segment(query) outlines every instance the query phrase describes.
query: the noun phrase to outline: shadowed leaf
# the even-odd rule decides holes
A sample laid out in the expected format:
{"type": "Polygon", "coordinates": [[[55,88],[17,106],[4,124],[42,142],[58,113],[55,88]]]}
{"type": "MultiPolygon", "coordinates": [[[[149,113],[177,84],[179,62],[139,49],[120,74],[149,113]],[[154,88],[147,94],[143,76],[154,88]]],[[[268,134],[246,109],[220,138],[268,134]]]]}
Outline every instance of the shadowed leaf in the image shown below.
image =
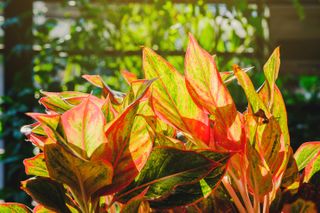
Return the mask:
{"type": "Polygon", "coordinates": [[[199,152],[200,153],[213,161],[217,163],[217,166],[211,169],[211,171],[203,178],[199,181],[195,183],[187,184],[183,185],[179,185],[172,190],[168,195],[163,198],[157,199],[153,199],[149,201],[152,208],[169,208],[181,206],[190,205],[196,203],[201,200],[209,196],[217,187],[220,183],[226,171],[226,162],[229,158],[231,154],[225,153],[218,153],[207,150],[199,152]]]}
{"type": "Polygon", "coordinates": [[[196,183],[209,174],[213,169],[217,168],[220,164],[210,160],[201,154],[191,151],[184,151],[177,149],[166,147],[156,147],[152,152],[146,164],[135,181],[117,195],[116,199],[122,202],[128,201],[128,200],[137,195],[147,188],[149,189],[145,196],[147,200],[151,201],[168,197],[172,193],[174,194],[175,190],[184,185],[196,183]]]}
{"type": "Polygon", "coordinates": [[[125,204],[121,210],[121,213],[144,213],[144,212],[140,210],[142,204],[143,205],[147,205],[142,201],[144,201],[144,197],[148,190],[148,188],[145,189],[145,190],[140,193],[140,194],[135,197],[134,197],[131,199],[125,204]]]}
{"type": "Polygon", "coordinates": [[[233,68],[235,75],[237,78],[240,85],[243,89],[245,93],[248,100],[248,102],[252,108],[253,113],[257,116],[267,120],[271,115],[262,100],[257,93],[249,77],[238,65],[234,65],[233,68]]]}
{"type": "Polygon", "coordinates": [[[288,155],[288,162],[287,167],[283,174],[281,186],[286,188],[290,188],[295,185],[298,187],[299,185],[299,173],[297,165],[295,160],[293,156],[293,152],[291,148],[290,149],[288,155]]]}
{"type": "Polygon", "coordinates": [[[79,158],[70,153],[59,145],[57,144],[46,144],[44,150],[47,166],[49,173],[50,177],[62,183],[67,184],[71,188],[79,195],[84,193],[87,200],[90,195],[105,186],[111,184],[112,181],[113,171],[112,165],[106,161],[87,161],[79,158]]]}
{"type": "Polygon", "coordinates": [[[65,194],[66,191],[62,185],[48,178],[36,177],[38,178],[32,178],[21,182],[22,184],[22,189],[26,192],[38,203],[51,210],[58,212],[65,212],[67,213],[71,211],[67,208],[66,202],[67,198],[65,194]]]}

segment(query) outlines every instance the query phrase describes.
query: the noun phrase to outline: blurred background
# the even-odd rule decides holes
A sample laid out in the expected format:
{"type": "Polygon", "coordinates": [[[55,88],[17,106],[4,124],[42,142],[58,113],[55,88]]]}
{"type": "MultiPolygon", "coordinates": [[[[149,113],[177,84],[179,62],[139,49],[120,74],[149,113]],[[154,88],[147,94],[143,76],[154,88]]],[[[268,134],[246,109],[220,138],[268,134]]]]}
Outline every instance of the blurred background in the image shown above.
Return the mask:
{"type": "MultiPolygon", "coordinates": [[[[33,155],[33,146],[24,140],[19,127],[32,122],[23,113],[30,111],[44,111],[37,103],[41,90],[51,91],[74,90],[87,92],[94,89],[79,76],[83,74],[100,74],[113,89],[126,91],[127,87],[120,75],[120,70],[126,69],[142,77],[141,60],[141,46],[151,47],[173,64],[179,71],[183,72],[183,60],[187,43],[187,35],[190,31],[197,39],[202,47],[217,56],[218,67],[221,72],[231,70],[232,64],[236,63],[243,67],[255,66],[250,72],[257,88],[263,83],[262,66],[275,47],[281,46],[281,69],[278,83],[287,105],[292,146],[295,150],[302,142],[320,139],[320,0],[200,0],[174,0],[170,1],[154,0],[46,0],[39,1],[27,0],[0,0],[0,101],[1,105],[0,112],[0,196],[0,200],[29,203],[28,197],[19,189],[20,181],[27,178],[24,174],[22,160],[33,155]]],[[[239,86],[234,82],[229,87],[240,110],[244,110],[247,104],[239,86]]]]}

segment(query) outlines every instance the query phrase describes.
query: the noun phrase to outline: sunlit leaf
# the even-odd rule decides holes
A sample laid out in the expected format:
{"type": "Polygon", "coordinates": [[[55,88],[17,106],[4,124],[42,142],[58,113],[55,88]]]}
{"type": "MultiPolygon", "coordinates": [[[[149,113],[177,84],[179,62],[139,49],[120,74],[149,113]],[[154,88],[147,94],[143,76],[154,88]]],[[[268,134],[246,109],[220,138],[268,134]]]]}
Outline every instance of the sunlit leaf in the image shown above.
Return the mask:
{"type": "Polygon", "coordinates": [[[269,88],[270,94],[270,100],[268,105],[269,109],[272,107],[274,100],[274,94],[275,82],[278,76],[280,65],[280,52],[279,48],[280,47],[276,48],[268,60],[265,64],[263,68],[267,83],[269,88]]]}
{"type": "Polygon", "coordinates": [[[143,117],[136,116],[140,103],[146,94],[152,82],[150,80],[147,86],[143,85],[143,89],[139,93],[137,99],[122,112],[109,126],[105,133],[108,139],[108,148],[113,151],[111,154],[105,153],[104,150],[95,156],[93,158],[105,158],[112,163],[114,170],[114,177],[112,185],[109,186],[100,191],[103,194],[109,194],[122,189],[132,182],[146,162],[151,151],[153,145],[147,130],[147,124],[143,117]]]}
{"type": "MultiPolygon", "coordinates": [[[[305,182],[309,182],[317,173],[319,175],[316,178],[319,178],[320,166],[320,149],[319,151],[316,155],[308,164],[305,168],[305,172],[304,179],[305,182]]],[[[320,180],[318,179],[318,183],[320,183],[320,180]]]]}
{"type": "Polygon", "coordinates": [[[320,151],[320,142],[306,142],[301,145],[296,152],[295,151],[294,157],[296,161],[298,166],[298,170],[300,171],[305,168],[308,164],[309,163],[317,156],[320,151]]]}
{"type": "Polygon", "coordinates": [[[241,135],[243,134],[241,121],[235,105],[229,92],[223,82],[218,71],[213,57],[199,46],[195,39],[190,35],[188,48],[186,53],[185,66],[186,82],[189,93],[197,105],[203,108],[215,117],[214,124],[215,142],[219,145],[230,150],[238,150],[242,149],[241,135]]]}
{"type": "Polygon", "coordinates": [[[260,199],[262,199],[264,195],[265,195],[271,191],[273,186],[272,183],[272,176],[270,172],[268,167],[265,165],[258,152],[250,145],[248,145],[247,148],[247,157],[249,162],[248,167],[247,174],[248,184],[250,191],[260,199]]]}
{"type": "Polygon", "coordinates": [[[158,78],[154,83],[152,87],[152,96],[151,100],[153,108],[157,116],[182,131],[189,133],[196,138],[199,139],[205,143],[209,143],[209,128],[207,115],[196,106],[189,94],[186,87],[184,77],[170,64],[150,49],[144,47],[143,52],[143,67],[146,79],[158,78]]]}
{"type": "Polygon", "coordinates": [[[108,142],[104,132],[105,122],[104,116],[102,112],[98,106],[92,102],[90,97],[86,98],[88,99],[84,99],[82,103],[64,113],[61,117],[61,121],[63,128],[65,134],[67,139],[67,142],[75,146],[81,150],[85,157],[90,158],[93,152],[102,144],[108,142]]]}
{"type": "Polygon", "coordinates": [[[102,89],[106,97],[107,96],[109,95],[111,100],[114,104],[121,104],[121,103],[123,99],[124,94],[123,93],[112,90],[103,80],[100,75],[83,75],[82,77],[94,85],[102,89]]]}
{"type": "Polygon", "coordinates": [[[121,70],[121,74],[122,76],[126,81],[129,85],[134,81],[138,80],[137,76],[133,73],[130,72],[126,70],[121,70]]]}
{"type": "Polygon", "coordinates": [[[26,159],[23,162],[25,167],[25,171],[27,175],[32,175],[44,177],[49,177],[43,152],[34,157],[26,159]]]}
{"type": "Polygon", "coordinates": [[[31,213],[32,211],[26,206],[22,204],[18,203],[14,203],[8,202],[9,203],[0,204],[0,212],[3,213],[31,213]]]}
{"type": "MultiPolygon", "coordinates": [[[[42,92],[45,96],[46,97],[42,97],[39,101],[42,105],[44,105],[47,110],[50,110],[59,113],[63,113],[68,110],[81,103],[84,99],[88,98],[89,94],[85,93],[78,92],[72,91],[67,91],[63,92],[42,92]]],[[[102,106],[103,102],[104,101],[96,97],[92,96],[91,99],[96,105],[101,106],[102,106]]]]}

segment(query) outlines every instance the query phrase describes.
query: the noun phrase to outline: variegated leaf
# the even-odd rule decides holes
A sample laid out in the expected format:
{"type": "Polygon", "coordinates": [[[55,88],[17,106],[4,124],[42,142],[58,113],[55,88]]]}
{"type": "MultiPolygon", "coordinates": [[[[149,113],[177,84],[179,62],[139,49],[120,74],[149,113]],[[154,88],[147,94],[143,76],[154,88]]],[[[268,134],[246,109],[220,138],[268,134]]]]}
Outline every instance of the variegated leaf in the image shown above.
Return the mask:
{"type": "Polygon", "coordinates": [[[104,132],[106,122],[103,114],[100,108],[91,100],[91,95],[86,99],[84,99],[82,103],[64,113],[61,117],[61,121],[64,132],[68,143],[76,147],[83,156],[87,158],[90,158],[92,154],[98,147],[107,142],[107,139],[104,132]]]}
{"type": "MultiPolygon", "coordinates": [[[[209,143],[209,133],[208,116],[196,106],[189,94],[186,87],[184,77],[170,64],[150,49],[144,47],[143,52],[143,67],[146,79],[159,78],[154,83],[152,87],[152,93],[151,102],[156,115],[164,121],[172,125],[178,129],[191,134],[194,137],[207,144],[209,143]]],[[[200,147],[205,145],[200,143],[200,147]]]]}
{"type": "Polygon", "coordinates": [[[214,140],[217,145],[233,151],[243,149],[242,133],[243,135],[242,126],[239,114],[232,98],[228,90],[224,84],[218,71],[213,57],[199,46],[195,39],[190,34],[189,43],[186,55],[185,64],[186,84],[189,92],[195,103],[200,107],[204,109],[214,116],[214,140]]]}

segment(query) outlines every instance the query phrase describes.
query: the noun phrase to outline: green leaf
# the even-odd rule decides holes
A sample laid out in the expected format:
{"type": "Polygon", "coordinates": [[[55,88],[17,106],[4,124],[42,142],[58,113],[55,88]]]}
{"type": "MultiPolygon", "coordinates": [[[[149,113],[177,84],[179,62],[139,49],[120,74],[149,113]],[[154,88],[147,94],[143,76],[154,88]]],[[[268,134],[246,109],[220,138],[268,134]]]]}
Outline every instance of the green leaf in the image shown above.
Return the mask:
{"type": "Polygon", "coordinates": [[[135,197],[134,197],[131,199],[122,207],[121,212],[122,213],[135,213],[139,212],[139,208],[141,208],[141,204],[144,205],[143,200],[144,202],[144,197],[148,190],[148,188],[145,189],[145,190],[140,193],[140,194],[135,197]]]}
{"type": "Polygon", "coordinates": [[[109,162],[105,161],[89,161],[79,158],[75,156],[67,150],[66,150],[58,144],[46,144],[44,148],[45,157],[50,177],[55,180],[61,183],[67,184],[72,190],[76,192],[79,197],[85,196],[83,199],[87,200],[93,193],[104,187],[112,183],[113,170],[112,166],[109,162]]]}
{"type": "Polygon", "coordinates": [[[156,147],[152,152],[146,164],[135,181],[122,191],[116,195],[116,199],[122,202],[128,201],[130,199],[140,193],[148,187],[148,191],[145,196],[147,200],[152,201],[164,198],[175,192],[175,190],[184,185],[189,184],[197,183],[221,164],[219,164],[207,158],[203,155],[192,151],[187,151],[166,147],[156,147]]]}
{"type": "Polygon", "coordinates": [[[268,106],[270,110],[271,106],[272,107],[274,99],[274,94],[275,82],[278,76],[280,65],[280,51],[279,47],[277,47],[272,54],[268,60],[265,64],[263,68],[267,83],[269,88],[270,94],[270,101],[268,106]]]}
{"type": "Polygon", "coordinates": [[[10,202],[6,203],[0,204],[0,212],[3,213],[31,213],[32,211],[26,206],[22,204],[18,203],[13,203],[10,202]]]}
{"type": "Polygon", "coordinates": [[[66,204],[67,197],[66,196],[66,191],[63,186],[63,185],[56,182],[48,178],[36,177],[37,178],[32,178],[21,182],[22,184],[22,189],[26,192],[38,203],[51,210],[58,212],[66,212],[66,213],[70,212],[66,204]]]}
{"type": "Polygon", "coordinates": [[[298,170],[300,171],[306,167],[318,154],[320,151],[320,142],[306,142],[308,143],[303,143],[294,154],[294,159],[295,157],[298,166],[298,170]]]}
{"type": "Polygon", "coordinates": [[[107,142],[107,139],[104,132],[105,124],[105,120],[104,115],[99,107],[91,100],[91,95],[86,99],[84,99],[82,103],[64,113],[61,117],[61,121],[63,129],[67,139],[68,144],[71,144],[80,149],[83,154],[85,158],[90,158],[92,154],[98,147],[107,142]]]}
{"type": "Polygon", "coordinates": [[[217,144],[229,150],[239,150],[243,149],[243,145],[241,141],[242,134],[245,134],[242,130],[242,125],[239,114],[237,110],[234,102],[228,90],[222,80],[218,71],[213,57],[199,46],[195,39],[190,34],[188,48],[186,54],[185,64],[186,84],[189,92],[194,101],[201,107],[203,108],[215,117],[214,122],[214,138],[217,144]]]}
{"type": "MultiPolygon", "coordinates": [[[[46,97],[42,97],[39,101],[42,105],[44,105],[47,110],[50,110],[59,113],[63,113],[68,110],[81,103],[83,99],[86,99],[89,95],[90,94],[73,91],[68,91],[64,92],[59,92],[61,93],[55,92],[42,92],[45,96],[46,97]]],[[[104,102],[96,97],[92,96],[91,100],[100,107],[103,103],[104,102]]]]}
{"type": "Polygon", "coordinates": [[[180,130],[190,134],[204,143],[209,143],[209,131],[208,118],[206,114],[196,106],[189,94],[186,87],[184,77],[170,64],[150,49],[144,47],[143,52],[143,67],[146,79],[159,78],[152,84],[152,95],[151,100],[153,109],[158,117],[180,130]]]}
{"type": "Polygon", "coordinates": [[[49,177],[49,174],[46,165],[43,152],[34,157],[26,159],[23,162],[25,167],[25,171],[27,175],[32,175],[44,177],[49,177]]]}
{"type": "Polygon", "coordinates": [[[191,184],[179,185],[172,190],[169,195],[168,195],[163,198],[157,199],[153,199],[149,201],[151,207],[156,208],[171,208],[179,206],[183,206],[193,204],[209,196],[219,185],[222,179],[225,174],[227,166],[226,167],[226,162],[229,158],[231,154],[225,153],[218,153],[207,150],[199,152],[210,159],[214,162],[218,163],[216,167],[212,168],[208,175],[203,178],[199,181],[191,184]]]}

